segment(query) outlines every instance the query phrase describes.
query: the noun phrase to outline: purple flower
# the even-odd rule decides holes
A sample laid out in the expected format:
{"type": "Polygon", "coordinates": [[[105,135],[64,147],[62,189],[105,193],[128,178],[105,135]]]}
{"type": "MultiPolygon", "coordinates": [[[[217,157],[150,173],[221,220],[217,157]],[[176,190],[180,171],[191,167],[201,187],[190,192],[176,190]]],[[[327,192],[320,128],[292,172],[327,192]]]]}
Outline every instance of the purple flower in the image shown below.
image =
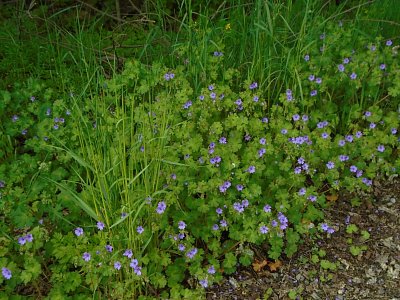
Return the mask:
{"type": "Polygon", "coordinates": [[[310,92],[310,96],[316,96],[317,94],[317,90],[313,90],[310,92]]]}
{"type": "Polygon", "coordinates": [[[287,134],[288,130],[286,129],[282,129],[281,132],[283,134],[287,134]]]}
{"type": "Polygon", "coordinates": [[[386,46],[391,46],[392,44],[392,40],[387,40],[386,42],[386,46]]]}
{"type": "Polygon", "coordinates": [[[221,220],[220,222],[220,226],[223,227],[227,227],[228,225],[226,220],[221,220]]]}
{"type": "Polygon", "coordinates": [[[84,234],[84,232],[82,228],[79,227],[74,230],[76,231],[74,231],[76,236],[80,236],[84,234]]]}
{"type": "Polygon", "coordinates": [[[84,252],[82,256],[82,257],[86,262],[90,261],[91,257],[90,253],[86,252],[84,252]]]}
{"type": "Polygon", "coordinates": [[[12,122],[16,122],[19,118],[17,115],[13,115],[12,118],[12,122]]]}
{"type": "Polygon", "coordinates": [[[210,97],[211,99],[215,99],[216,97],[216,93],[212,92],[211,94],[210,92],[210,97]]]}
{"type": "Polygon", "coordinates": [[[133,255],[133,253],[131,249],[126,249],[124,253],[123,252],[123,256],[125,256],[129,258],[131,258],[133,255]]]}
{"type": "Polygon", "coordinates": [[[191,105],[192,107],[192,100],[191,102],[190,100],[186,102],[183,106],[184,109],[188,109],[191,105]]]}
{"type": "Polygon", "coordinates": [[[321,134],[321,136],[323,139],[327,139],[329,136],[329,134],[325,132],[321,134]]]}
{"type": "Polygon", "coordinates": [[[357,131],[355,135],[357,139],[358,138],[361,138],[362,136],[362,132],[358,131],[357,131]]]}
{"type": "Polygon", "coordinates": [[[371,122],[369,126],[371,128],[369,129],[374,129],[376,126],[376,124],[372,122],[371,122]]]}
{"type": "Polygon", "coordinates": [[[343,60],[343,64],[348,64],[350,62],[349,58],[344,58],[343,60]]]}
{"type": "Polygon", "coordinates": [[[227,142],[227,141],[226,137],[222,137],[219,139],[219,143],[222,144],[226,144],[227,142]]]}
{"type": "Polygon", "coordinates": [[[110,245],[106,245],[105,247],[106,251],[110,252],[110,254],[113,250],[113,247],[110,245]]]}
{"type": "Polygon", "coordinates": [[[373,114],[369,111],[367,111],[364,113],[365,117],[369,117],[373,114]]]}
{"type": "Polygon", "coordinates": [[[216,211],[217,214],[220,215],[224,212],[223,211],[221,208],[217,208],[216,211]]]}
{"type": "Polygon", "coordinates": [[[34,102],[36,98],[33,96],[30,97],[31,102],[34,102]]]}
{"type": "Polygon", "coordinates": [[[269,230],[270,229],[266,226],[264,225],[259,228],[261,229],[259,229],[261,234],[267,234],[269,230]]]}
{"type": "Polygon", "coordinates": [[[315,81],[317,84],[321,84],[322,83],[322,79],[318,77],[318,79],[317,77],[315,81]]]}
{"type": "Polygon", "coordinates": [[[97,221],[97,227],[99,230],[103,230],[105,226],[105,224],[99,221],[98,223],[97,221]]]}
{"type": "Polygon", "coordinates": [[[209,92],[210,91],[214,90],[214,85],[209,85],[208,88],[209,92]]]}
{"type": "Polygon", "coordinates": [[[397,132],[397,129],[395,128],[391,128],[391,132],[394,136],[397,132]]]}
{"type": "Polygon", "coordinates": [[[321,229],[324,231],[327,231],[329,227],[326,223],[322,223],[321,225],[321,229]]]}
{"type": "Polygon", "coordinates": [[[339,140],[338,144],[341,148],[342,147],[346,144],[346,141],[344,140],[339,140]]]}
{"type": "Polygon", "coordinates": [[[121,218],[125,218],[128,214],[126,212],[122,212],[121,214],[121,218]]]}
{"type": "Polygon", "coordinates": [[[116,270],[120,270],[121,268],[121,263],[118,261],[117,260],[114,264],[114,267],[116,270]]]}
{"type": "Polygon", "coordinates": [[[296,174],[300,174],[302,170],[302,168],[301,167],[297,167],[294,169],[294,173],[296,174]]]}
{"type": "Polygon", "coordinates": [[[193,258],[197,253],[198,252],[197,248],[193,248],[187,252],[186,256],[191,259],[193,259],[193,258]]]}
{"type": "Polygon", "coordinates": [[[293,121],[298,121],[300,119],[300,115],[296,114],[292,116],[293,121]]]}
{"type": "Polygon", "coordinates": [[[257,82],[252,82],[254,83],[250,84],[249,89],[252,90],[257,88],[258,86],[257,82]]]}
{"type": "Polygon", "coordinates": [[[379,145],[377,148],[378,151],[380,152],[384,152],[385,148],[384,145],[379,145]]]}
{"type": "Polygon", "coordinates": [[[328,169],[333,169],[335,166],[334,162],[330,161],[326,164],[326,165],[328,169]]]}
{"type": "Polygon", "coordinates": [[[310,57],[307,53],[304,57],[304,59],[307,63],[310,59],[310,57]]]}
{"type": "Polygon", "coordinates": [[[306,193],[306,188],[302,187],[304,188],[302,188],[298,191],[298,195],[301,196],[305,195],[306,193]]]}
{"type": "Polygon", "coordinates": [[[259,100],[259,98],[256,94],[253,98],[254,103],[255,102],[258,102],[259,100]]]}
{"type": "Polygon", "coordinates": [[[353,72],[350,76],[351,79],[354,80],[357,78],[357,74],[353,72]]]}
{"type": "Polygon", "coordinates": [[[302,118],[303,122],[307,122],[309,119],[310,118],[306,115],[303,115],[302,118]]]}
{"type": "Polygon", "coordinates": [[[266,149],[264,148],[260,148],[262,149],[258,150],[258,156],[261,157],[266,153],[266,149]]]}
{"type": "Polygon", "coordinates": [[[351,143],[352,141],[353,143],[353,136],[351,135],[346,135],[345,139],[346,141],[351,143]]]}
{"type": "Polygon", "coordinates": [[[272,220],[271,223],[272,226],[275,227],[279,224],[278,223],[276,220],[272,220]]]}
{"type": "Polygon", "coordinates": [[[214,266],[210,266],[207,271],[208,274],[212,274],[211,275],[216,273],[215,267],[214,266]]]}
{"type": "Polygon", "coordinates": [[[289,89],[287,89],[286,92],[287,101],[292,101],[293,99],[292,91],[289,89]]]}
{"type": "Polygon", "coordinates": [[[21,131],[22,135],[26,135],[28,131],[29,130],[25,129],[21,131]]]}
{"type": "Polygon", "coordinates": [[[198,97],[200,101],[203,101],[205,97],[203,96],[205,95],[201,95],[198,97]]]}
{"type": "Polygon", "coordinates": [[[140,234],[142,234],[144,232],[144,228],[142,226],[138,226],[136,229],[136,231],[140,234]]]}
{"type": "Polygon", "coordinates": [[[362,170],[358,170],[356,173],[356,177],[358,178],[362,176],[363,175],[363,171],[362,170]]]}
{"type": "Polygon", "coordinates": [[[207,288],[208,286],[208,280],[206,279],[201,279],[203,280],[199,280],[199,284],[204,288],[207,288]]]}
{"type": "Polygon", "coordinates": [[[384,64],[380,64],[380,70],[385,70],[386,69],[386,65],[384,64]]]}
{"type": "Polygon", "coordinates": [[[265,145],[266,141],[266,139],[264,138],[260,138],[259,143],[263,145],[265,145]]]}
{"type": "Polygon", "coordinates": [[[179,221],[178,223],[178,227],[180,230],[184,230],[186,227],[186,223],[183,221],[179,221]]]}
{"type": "Polygon", "coordinates": [[[268,205],[265,205],[263,209],[265,211],[263,212],[270,213],[271,211],[271,206],[267,204],[268,205]]]}
{"type": "Polygon", "coordinates": [[[317,199],[318,198],[314,195],[311,195],[306,198],[312,202],[315,202],[317,199]]]}
{"type": "Polygon", "coordinates": [[[341,72],[344,72],[345,68],[343,64],[339,64],[338,66],[338,70],[341,72]]]}
{"type": "Polygon", "coordinates": [[[234,210],[235,210],[239,213],[245,212],[244,211],[244,207],[241,203],[237,202],[236,201],[233,205],[234,210]]]}
{"type": "Polygon", "coordinates": [[[339,158],[340,161],[343,162],[349,160],[349,156],[345,155],[340,155],[339,158]]]}
{"type": "Polygon", "coordinates": [[[11,280],[12,274],[11,270],[5,267],[3,267],[2,270],[2,275],[5,279],[9,280],[10,278],[11,280]]]}
{"type": "Polygon", "coordinates": [[[219,228],[218,224],[214,224],[212,227],[212,230],[215,231],[219,230],[219,228]]]}
{"type": "Polygon", "coordinates": [[[166,205],[164,201],[162,201],[158,203],[156,211],[159,214],[165,213],[164,212],[166,208],[166,205]]]}
{"type": "Polygon", "coordinates": [[[315,77],[314,75],[311,75],[308,77],[309,81],[314,81],[315,77]]]}
{"type": "Polygon", "coordinates": [[[244,188],[244,186],[242,184],[238,184],[237,186],[236,184],[236,188],[238,191],[242,191],[244,188]]]}
{"type": "Polygon", "coordinates": [[[33,240],[33,235],[32,234],[28,234],[25,236],[25,240],[28,242],[32,242],[33,240]]]}
{"type": "Polygon", "coordinates": [[[242,101],[240,98],[236,100],[235,103],[236,105],[241,106],[243,102],[242,101]]]}
{"type": "Polygon", "coordinates": [[[269,121],[267,117],[265,117],[262,119],[262,123],[268,123],[269,121]]]}
{"type": "Polygon", "coordinates": [[[356,166],[352,165],[353,166],[349,166],[351,167],[349,168],[352,173],[356,173],[358,169],[356,166]]]}
{"type": "Polygon", "coordinates": [[[185,250],[185,246],[183,244],[179,244],[178,247],[179,250],[183,252],[185,250]]]}
{"type": "Polygon", "coordinates": [[[46,111],[46,115],[49,116],[51,115],[51,110],[49,107],[46,111]]]}
{"type": "Polygon", "coordinates": [[[256,169],[255,166],[251,165],[253,166],[251,166],[247,169],[247,173],[248,172],[251,174],[255,173],[256,169]]]}
{"type": "Polygon", "coordinates": [[[26,239],[25,236],[22,236],[18,238],[18,242],[20,245],[24,245],[26,243],[26,239]]]}

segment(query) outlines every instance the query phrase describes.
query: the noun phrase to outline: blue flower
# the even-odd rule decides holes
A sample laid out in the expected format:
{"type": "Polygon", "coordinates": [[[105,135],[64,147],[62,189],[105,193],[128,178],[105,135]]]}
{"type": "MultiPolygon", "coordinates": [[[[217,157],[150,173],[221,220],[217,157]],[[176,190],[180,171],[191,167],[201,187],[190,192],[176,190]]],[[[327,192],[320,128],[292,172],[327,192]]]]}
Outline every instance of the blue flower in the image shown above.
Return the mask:
{"type": "Polygon", "coordinates": [[[116,270],[120,270],[121,268],[121,263],[118,261],[117,260],[114,264],[114,267],[116,270]]]}
{"type": "Polygon", "coordinates": [[[96,225],[99,230],[102,231],[104,229],[105,225],[105,224],[99,221],[98,223],[97,221],[97,225],[96,225]]]}
{"type": "Polygon", "coordinates": [[[2,270],[2,275],[5,279],[9,280],[10,278],[11,280],[12,274],[11,270],[5,267],[3,267],[2,270]]]}
{"type": "Polygon", "coordinates": [[[166,208],[166,205],[164,201],[162,201],[158,203],[156,211],[159,214],[165,213],[164,212],[166,208]]]}
{"type": "Polygon", "coordinates": [[[136,231],[140,234],[142,234],[144,232],[144,228],[142,226],[138,226],[136,229],[136,231]]]}
{"type": "Polygon", "coordinates": [[[86,262],[90,261],[91,257],[90,253],[86,252],[84,252],[82,256],[82,257],[86,262]]]}
{"type": "Polygon", "coordinates": [[[186,227],[186,223],[183,221],[179,221],[178,223],[178,227],[180,230],[184,230],[186,227]]]}
{"type": "Polygon", "coordinates": [[[74,230],[76,231],[74,231],[76,236],[80,236],[84,234],[84,232],[82,228],[79,227],[74,230]]]}

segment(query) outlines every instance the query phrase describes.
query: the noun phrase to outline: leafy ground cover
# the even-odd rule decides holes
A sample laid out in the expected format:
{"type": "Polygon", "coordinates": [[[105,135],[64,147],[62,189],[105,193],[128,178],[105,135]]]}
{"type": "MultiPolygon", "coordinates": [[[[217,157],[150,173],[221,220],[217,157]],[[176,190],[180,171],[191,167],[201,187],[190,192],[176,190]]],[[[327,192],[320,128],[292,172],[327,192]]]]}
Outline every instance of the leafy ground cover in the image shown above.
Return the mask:
{"type": "MultiPolygon", "coordinates": [[[[125,22],[120,15],[85,4],[77,6],[48,3],[5,7],[2,14],[2,54],[0,183],[1,241],[0,247],[1,296],[59,299],[113,298],[117,299],[202,298],[228,275],[237,274],[238,268],[248,267],[257,273],[267,268],[285,275],[285,262],[295,258],[301,263],[308,260],[321,268],[308,277],[331,283],[340,264],[331,259],[333,246],[324,248],[317,243],[336,243],[335,236],[346,231],[346,254],[360,258],[366,255],[371,234],[360,222],[339,221],[330,213],[340,202],[345,212],[366,202],[359,194],[372,193],[380,178],[394,178],[399,172],[399,72],[397,20],[391,18],[391,1],[333,4],[314,1],[233,3],[223,6],[198,7],[185,0],[178,7],[169,2],[152,6],[150,2],[143,3],[140,26],[134,17],[125,22]],[[120,25],[111,31],[110,19],[120,25]],[[347,202],[337,195],[348,192],[347,202]],[[93,10],[101,15],[88,16],[93,10]],[[380,36],[377,27],[383,26],[380,36]]],[[[305,288],[297,285],[289,290],[263,290],[259,297],[268,297],[268,293],[283,293],[291,298],[311,296],[305,288]]]]}

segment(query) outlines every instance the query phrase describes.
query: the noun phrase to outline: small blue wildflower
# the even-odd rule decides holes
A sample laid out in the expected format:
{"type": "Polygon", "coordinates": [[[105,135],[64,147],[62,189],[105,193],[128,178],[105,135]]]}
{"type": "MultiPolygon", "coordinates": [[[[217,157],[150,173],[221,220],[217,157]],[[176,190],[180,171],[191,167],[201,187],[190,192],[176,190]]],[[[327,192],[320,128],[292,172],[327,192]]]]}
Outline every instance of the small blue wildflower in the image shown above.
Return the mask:
{"type": "Polygon", "coordinates": [[[187,109],[191,107],[192,105],[192,100],[191,102],[190,100],[186,102],[183,106],[184,109],[187,109]]]}
{"type": "Polygon", "coordinates": [[[236,187],[237,191],[242,191],[244,188],[245,187],[241,184],[237,184],[236,187]]]}
{"type": "Polygon", "coordinates": [[[318,198],[314,195],[311,195],[306,198],[312,202],[315,202],[317,199],[318,198]]]}
{"type": "Polygon", "coordinates": [[[50,116],[51,114],[51,109],[49,108],[47,108],[46,112],[46,116],[50,116]]]}
{"type": "Polygon", "coordinates": [[[84,234],[84,232],[82,228],[78,227],[79,228],[76,228],[74,232],[76,236],[80,236],[84,234]]]}
{"type": "Polygon", "coordinates": [[[97,221],[97,225],[96,225],[99,230],[103,230],[105,226],[105,224],[99,221],[98,223],[97,221]]]}
{"type": "Polygon", "coordinates": [[[178,247],[179,250],[183,252],[184,250],[185,252],[185,248],[186,248],[183,244],[179,244],[178,247]]]}
{"type": "Polygon", "coordinates": [[[356,166],[352,165],[353,166],[349,166],[351,167],[349,168],[352,173],[356,173],[358,169],[356,166]]]}
{"type": "Polygon", "coordinates": [[[270,213],[271,211],[271,206],[267,204],[268,205],[265,205],[263,209],[265,211],[263,212],[270,213]]]}
{"type": "Polygon", "coordinates": [[[31,102],[34,102],[36,100],[35,96],[31,96],[30,98],[31,102]]]}
{"type": "Polygon", "coordinates": [[[314,75],[309,75],[308,79],[310,80],[308,81],[314,81],[315,77],[314,75]]]}
{"type": "Polygon", "coordinates": [[[11,280],[12,274],[11,270],[5,267],[2,267],[2,275],[5,279],[9,280],[10,278],[11,280]]]}
{"type": "Polygon", "coordinates": [[[208,280],[206,279],[201,279],[203,280],[199,280],[199,284],[204,288],[207,288],[208,286],[208,280]]]}
{"type": "Polygon", "coordinates": [[[233,205],[234,210],[235,210],[239,213],[240,213],[244,212],[244,208],[242,204],[238,202],[235,202],[233,205]]]}
{"type": "Polygon", "coordinates": [[[323,139],[327,139],[329,136],[329,134],[325,132],[321,134],[321,136],[323,139]]]}
{"type": "Polygon", "coordinates": [[[13,115],[12,118],[12,122],[14,122],[18,121],[19,117],[17,115],[13,115]]]}
{"type": "Polygon", "coordinates": [[[90,261],[91,257],[90,253],[86,252],[84,252],[82,256],[82,257],[86,262],[90,261]]]}
{"type": "Polygon", "coordinates": [[[215,267],[214,266],[210,266],[207,271],[207,273],[212,275],[216,273],[215,267]]]}
{"type": "Polygon", "coordinates": [[[309,119],[310,118],[306,115],[303,115],[302,118],[303,122],[307,122],[309,119]]]}
{"type": "Polygon", "coordinates": [[[339,64],[338,66],[338,70],[341,72],[344,72],[345,70],[345,68],[343,64],[339,64]]]}
{"type": "Polygon", "coordinates": [[[136,230],[138,234],[142,234],[144,232],[144,228],[142,226],[138,226],[136,229],[136,230]]]}
{"type": "Polygon", "coordinates": [[[118,261],[117,260],[114,264],[114,267],[116,270],[120,270],[121,268],[121,263],[118,261]]]}
{"type": "Polygon", "coordinates": [[[286,97],[288,102],[289,100],[289,102],[293,100],[293,98],[292,91],[289,89],[286,90],[286,97]]]}
{"type": "Polygon", "coordinates": [[[272,220],[271,223],[272,227],[274,227],[278,226],[278,222],[276,220],[272,220]]]}
{"type": "Polygon", "coordinates": [[[333,169],[335,166],[334,162],[330,161],[326,164],[326,165],[328,169],[333,169]]]}
{"type": "Polygon", "coordinates": [[[288,132],[288,130],[286,129],[282,129],[281,132],[283,134],[287,134],[288,132]]]}
{"type": "Polygon", "coordinates": [[[363,134],[362,133],[361,131],[357,131],[355,135],[357,139],[358,138],[361,138],[363,134]]]}
{"type": "Polygon", "coordinates": [[[356,177],[358,178],[362,176],[363,175],[363,171],[362,170],[358,170],[356,173],[356,177]]]}
{"type": "Polygon", "coordinates": [[[339,140],[338,144],[341,148],[342,147],[346,144],[346,141],[344,140],[339,140]]]}
{"type": "Polygon", "coordinates": [[[393,43],[392,40],[387,40],[386,42],[386,46],[392,46],[393,43]]]}
{"type": "Polygon", "coordinates": [[[317,84],[321,84],[322,83],[322,79],[318,77],[318,79],[317,77],[315,81],[317,84]]]}
{"type": "Polygon", "coordinates": [[[223,227],[227,227],[228,225],[226,220],[221,220],[220,222],[220,226],[223,227]]]}
{"type": "Polygon", "coordinates": [[[178,223],[178,227],[180,230],[184,230],[186,227],[186,223],[183,221],[179,221],[178,223]]]}
{"type": "Polygon", "coordinates": [[[380,152],[384,152],[385,150],[385,149],[384,145],[379,145],[377,148],[378,151],[380,152]]]}
{"type": "Polygon", "coordinates": [[[197,253],[198,252],[197,248],[192,248],[191,250],[187,252],[186,256],[191,259],[193,259],[193,258],[197,253]]]}
{"type": "Polygon", "coordinates": [[[26,242],[26,238],[23,236],[22,236],[18,238],[18,242],[20,245],[24,245],[26,242]]]}
{"type": "Polygon", "coordinates": [[[292,116],[293,121],[297,121],[300,120],[300,115],[296,114],[292,116]]]}
{"type": "Polygon", "coordinates": [[[219,228],[218,224],[214,224],[212,227],[212,230],[215,231],[219,230],[219,228]]]}
{"type": "Polygon", "coordinates": [[[252,90],[257,88],[258,87],[258,83],[256,82],[252,82],[254,83],[250,84],[249,89],[252,90]]]}
{"type": "Polygon", "coordinates": [[[310,57],[307,53],[304,57],[304,59],[307,63],[310,59],[310,57]]]}
{"type": "Polygon", "coordinates": [[[269,121],[267,117],[265,117],[262,119],[262,123],[268,123],[269,121]]]}
{"type": "Polygon", "coordinates": [[[310,92],[310,96],[312,96],[312,97],[317,95],[317,90],[313,90],[310,92]]]}
{"type": "Polygon", "coordinates": [[[221,208],[217,208],[216,211],[217,214],[220,215],[224,212],[223,211],[221,208]]]}
{"type": "Polygon", "coordinates": [[[258,102],[259,100],[259,98],[256,94],[253,98],[254,103],[255,102],[258,102]]]}
{"type": "Polygon", "coordinates": [[[106,245],[105,247],[106,251],[110,252],[110,254],[113,250],[113,247],[110,245],[106,245]]]}
{"type": "Polygon", "coordinates": [[[203,101],[205,98],[205,96],[203,95],[201,95],[198,97],[200,101],[203,101]]]}
{"type": "Polygon", "coordinates": [[[226,137],[222,137],[219,139],[219,143],[222,144],[227,144],[227,140],[226,137]]]}
{"type": "Polygon", "coordinates": [[[249,166],[249,169],[248,167],[247,172],[249,172],[251,174],[255,173],[256,169],[255,166],[251,165],[253,166],[249,166]]]}
{"type": "Polygon", "coordinates": [[[350,76],[351,79],[354,80],[357,78],[357,74],[353,72],[350,76]]]}
{"type": "Polygon", "coordinates": [[[386,65],[384,64],[380,64],[380,70],[385,70],[386,69],[386,65]]]}
{"type": "Polygon", "coordinates": [[[300,167],[295,167],[294,172],[296,174],[300,174],[302,170],[302,168],[300,167]]]}
{"type": "Polygon", "coordinates": [[[298,191],[298,195],[301,196],[305,195],[306,193],[306,188],[302,187],[304,188],[302,188],[298,191]]]}
{"type": "Polygon", "coordinates": [[[391,128],[391,132],[394,136],[395,135],[397,134],[397,129],[395,128],[391,128]]]}
{"type": "Polygon", "coordinates": [[[349,160],[349,156],[345,155],[341,155],[340,154],[339,159],[341,162],[348,161],[349,160]]]}
{"type": "Polygon", "coordinates": [[[211,94],[210,92],[210,97],[211,99],[215,99],[216,97],[216,93],[212,92],[211,94]]]}
{"type": "Polygon", "coordinates": [[[264,225],[259,228],[261,229],[259,229],[261,234],[267,234],[269,230],[270,229],[266,226],[264,225]]]}
{"type": "Polygon", "coordinates": [[[126,212],[122,212],[121,214],[121,218],[125,218],[128,214],[126,212]]]}
{"type": "Polygon", "coordinates": [[[344,58],[343,60],[343,64],[348,64],[350,62],[349,58],[344,58]]]}
{"type": "Polygon", "coordinates": [[[158,203],[156,211],[159,214],[165,213],[164,212],[166,208],[166,205],[164,201],[162,201],[158,203]]]}
{"type": "Polygon", "coordinates": [[[376,126],[376,124],[372,122],[371,122],[369,126],[370,129],[374,129],[376,126]]]}
{"type": "Polygon", "coordinates": [[[258,155],[260,158],[266,153],[266,149],[264,148],[260,148],[262,149],[258,150],[258,155]]]}

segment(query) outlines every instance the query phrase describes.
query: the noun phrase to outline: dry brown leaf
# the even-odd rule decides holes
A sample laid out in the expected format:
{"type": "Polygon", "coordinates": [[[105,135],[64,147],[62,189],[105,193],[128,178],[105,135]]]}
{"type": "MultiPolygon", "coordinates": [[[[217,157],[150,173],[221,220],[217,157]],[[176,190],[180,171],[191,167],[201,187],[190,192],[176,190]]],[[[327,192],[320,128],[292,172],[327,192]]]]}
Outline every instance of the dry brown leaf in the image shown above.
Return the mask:
{"type": "Polygon", "coordinates": [[[266,260],[261,261],[261,262],[257,260],[254,261],[252,265],[253,265],[253,270],[256,272],[260,272],[267,264],[268,266],[268,261],[266,260]]]}
{"type": "Polygon", "coordinates": [[[338,199],[338,195],[336,194],[337,195],[331,194],[333,195],[327,195],[326,198],[328,201],[336,201],[338,199]]]}
{"type": "Polygon", "coordinates": [[[269,268],[270,268],[271,272],[275,272],[276,270],[282,266],[282,262],[280,260],[276,260],[273,264],[272,262],[268,264],[269,268]]]}

